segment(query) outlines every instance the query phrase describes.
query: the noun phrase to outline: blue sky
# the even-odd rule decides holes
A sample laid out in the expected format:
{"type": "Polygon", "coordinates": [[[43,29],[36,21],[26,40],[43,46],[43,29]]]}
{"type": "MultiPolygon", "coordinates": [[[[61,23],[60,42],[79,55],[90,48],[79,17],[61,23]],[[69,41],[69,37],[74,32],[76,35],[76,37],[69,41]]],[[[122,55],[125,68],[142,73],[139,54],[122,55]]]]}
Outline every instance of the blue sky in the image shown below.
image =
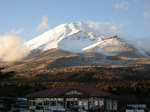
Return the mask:
{"type": "Polygon", "coordinates": [[[26,41],[31,39],[46,31],[55,27],[61,24],[69,22],[86,22],[90,21],[98,23],[109,23],[116,26],[121,27],[122,31],[127,35],[132,36],[138,38],[150,38],[150,0],[0,0],[0,35],[10,34],[14,34],[21,37],[26,41]]]}

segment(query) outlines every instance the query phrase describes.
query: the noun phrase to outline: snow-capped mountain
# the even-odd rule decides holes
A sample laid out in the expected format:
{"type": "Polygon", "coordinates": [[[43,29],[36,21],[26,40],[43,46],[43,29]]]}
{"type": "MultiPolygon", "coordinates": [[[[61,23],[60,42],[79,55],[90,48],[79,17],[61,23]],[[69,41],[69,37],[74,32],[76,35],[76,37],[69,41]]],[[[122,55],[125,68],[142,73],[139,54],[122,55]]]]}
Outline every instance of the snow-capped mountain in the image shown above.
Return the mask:
{"type": "Polygon", "coordinates": [[[63,24],[42,34],[39,36],[31,40],[26,43],[31,49],[31,50],[35,49],[39,49],[42,51],[43,51],[55,48],[58,49],[68,51],[75,53],[93,52],[108,55],[115,55],[124,52],[128,52],[138,50],[132,45],[116,36],[107,37],[102,35],[101,36],[101,32],[96,32],[96,33],[90,28],[89,28],[87,24],[81,23],[66,23],[68,24],[63,24]]]}

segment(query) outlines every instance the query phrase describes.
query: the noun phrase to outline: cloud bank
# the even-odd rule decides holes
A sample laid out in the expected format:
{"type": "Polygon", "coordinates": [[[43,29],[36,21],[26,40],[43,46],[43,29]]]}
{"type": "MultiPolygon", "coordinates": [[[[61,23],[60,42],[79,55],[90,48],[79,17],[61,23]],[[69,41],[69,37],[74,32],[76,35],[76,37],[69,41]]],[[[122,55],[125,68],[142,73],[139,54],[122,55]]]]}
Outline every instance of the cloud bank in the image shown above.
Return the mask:
{"type": "Polygon", "coordinates": [[[42,30],[46,30],[46,29],[50,28],[50,27],[47,22],[48,22],[48,18],[45,16],[42,17],[42,22],[40,23],[36,29],[37,32],[42,30]]]}
{"type": "Polygon", "coordinates": [[[7,62],[11,62],[18,61],[22,59],[27,56],[30,52],[29,48],[27,47],[21,38],[15,36],[9,35],[3,35],[5,36],[0,36],[0,61],[7,62]]]}

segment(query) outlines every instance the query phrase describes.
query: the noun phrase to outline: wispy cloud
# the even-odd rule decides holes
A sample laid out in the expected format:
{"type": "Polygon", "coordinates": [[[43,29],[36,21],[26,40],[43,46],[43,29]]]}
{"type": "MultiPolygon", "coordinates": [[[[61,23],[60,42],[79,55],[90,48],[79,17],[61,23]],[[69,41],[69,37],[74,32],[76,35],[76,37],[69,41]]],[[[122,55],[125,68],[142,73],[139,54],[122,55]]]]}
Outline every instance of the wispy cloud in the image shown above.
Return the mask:
{"type": "Polygon", "coordinates": [[[144,12],[143,14],[146,19],[148,19],[150,15],[149,14],[148,12],[144,12]]]}
{"type": "Polygon", "coordinates": [[[150,4],[146,4],[144,7],[146,11],[150,11],[150,4]]]}
{"type": "Polygon", "coordinates": [[[148,24],[149,26],[150,22],[150,4],[147,4],[144,6],[145,10],[143,13],[143,16],[145,20],[146,24],[148,24]]]}
{"type": "Polygon", "coordinates": [[[12,30],[6,33],[6,34],[11,35],[17,35],[23,32],[24,30],[25,29],[21,29],[17,30],[13,29],[12,30]]]}
{"type": "Polygon", "coordinates": [[[122,3],[116,4],[113,6],[117,9],[123,9],[128,10],[129,6],[129,3],[125,1],[120,2],[122,3]]]}
{"type": "Polygon", "coordinates": [[[150,49],[149,44],[150,38],[143,38],[145,39],[140,39],[137,41],[137,45],[141,48],[142,48],[146,51],[150,52],[150,49]]]}
{"type": "Polygon", "coordinates": [[[111,36],[114,35],[122,35],[123,34],[121,26],[114,25],[111,23],[104,23],[98,22],[90,21],[86,24],[88,24],[88,27],[102,34],[110,36],[111,34],[111,36]]]}
{"type": "Polygon", "coordinates": [[[42,22],[37,26],[36,31],[46,30],[46,29],[50,28],[50,27],[47,22],[48,22],[48,18],[45,16],[42,17],[42,22]]]}

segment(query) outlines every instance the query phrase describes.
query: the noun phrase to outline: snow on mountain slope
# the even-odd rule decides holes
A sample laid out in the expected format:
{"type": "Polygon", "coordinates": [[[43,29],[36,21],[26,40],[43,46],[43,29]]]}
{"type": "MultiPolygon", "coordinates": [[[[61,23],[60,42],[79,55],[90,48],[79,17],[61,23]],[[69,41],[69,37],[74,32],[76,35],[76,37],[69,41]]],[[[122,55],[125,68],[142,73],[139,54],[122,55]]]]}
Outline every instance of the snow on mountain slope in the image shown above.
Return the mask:
{"type": "Polygon", "coordinates": [[[112,55],[117,54],[121,52],[126,52],[135,50],[135,48],[126,42],[116,36],[108,37],[102,36],[100,31],[96,33],[91,31],[93,30],[89,28],[87,24],[81,23],[66,23],[68,24],[63,24],[53,29],[48,31],[37,37],[31,40],[26,43],[32,50],[35,49],[39,49],[42,51],[55,48],[58,49],[72,52],[79,53],[88,52],[92,52],[101,53],[107,55],[112,55]]]}
{"type": "Polygon", "coordinates": [[[53,48],[57,48],[58,46],[58,42],[64,39],[64,38],[74,34],[78,32],[79,32],[79,30],[75,28],[74,28],[73,24],[63,24],[53,29],[48,31],[37,37],[27,42],[27,45],[29,45],[31,49],[41,49],[43,51],[53,48]]]}
{"type": "Polygon", "coordinates": [[[72,52],[82,53],[83,52],[82,49],[88,46],[96,43],[97,41],[98,43],[98,39],[100,40],[104,37],[102,37],[98,35],[96,35],[91,32],[83,32],[81,31],[73,35],[67,37],[58,43],[58,49],[64,50],[72,52]]]}
{"type": "Polygon", "coordinates": [[[125,52],[132,51],[135,49],[133,48],[126,43],[120,40],[117,36],[112,36],[114,37],[107,38],[92,45],[82,49],[83,51],[88,52],[102,52],[102,53],[107,55],[109,53],[110,55],[110,52],[113,56],[113,54],[117,54],[121,52],[125,52]]]}
{"type": "Polygon", "coordinates": [[[86,47],[97,42],[99,38],[100,40],[105,37],[97,35],[93,34],[95,33],[90,32],[86,32],[86,30],[89,30],[86,24],[78,23],[66,23],[68,24],[63,24],[53,29],[48,31],[37,37],[27,42],[27,45],[30,46],[31,49],[41,49],[43,51],[54,48],[59,48],[57,49],[65,50],[73,52],[82,52],[82,48],[86,47]]]}

